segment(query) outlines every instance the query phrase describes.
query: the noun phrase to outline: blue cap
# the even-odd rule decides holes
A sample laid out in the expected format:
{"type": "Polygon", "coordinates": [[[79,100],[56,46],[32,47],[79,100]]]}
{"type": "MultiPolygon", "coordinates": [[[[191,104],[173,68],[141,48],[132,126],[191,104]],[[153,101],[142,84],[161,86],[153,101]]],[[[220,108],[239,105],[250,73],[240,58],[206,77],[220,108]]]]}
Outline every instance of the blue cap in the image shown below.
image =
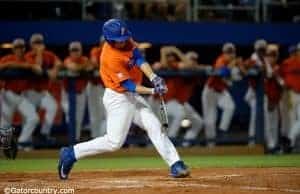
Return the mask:
{"type": "Polygon", "coordinates": [[[103,35],[105,40],[109,42],[115,41],[118,42],[123,42],[131,38],[131,33],[128,28],[125,22],[119,19],[110,19],[104,23],[102,30],[103,30],[103,35]]]}

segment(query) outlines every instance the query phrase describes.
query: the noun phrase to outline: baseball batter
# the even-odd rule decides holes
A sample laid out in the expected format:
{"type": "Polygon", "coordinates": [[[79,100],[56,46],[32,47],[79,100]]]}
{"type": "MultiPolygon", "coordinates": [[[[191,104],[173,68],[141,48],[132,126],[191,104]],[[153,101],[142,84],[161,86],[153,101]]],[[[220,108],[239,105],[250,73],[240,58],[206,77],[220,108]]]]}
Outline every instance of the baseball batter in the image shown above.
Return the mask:
{"type": "Polygon", "coordinates": [[[74,163],[78,160],[84,157],[101,153],[113,151],[117,150],[123,145],[132,122],[136,124],[143,129],[145,129],[148,135],[161,156],[170,167],[172,177],[185,177],[189,175],[188,169],[184,163],[180,158],[174,146],[162,129],[161,123],[152,111],[149,105],[140,94],[147,94],[152,95],[154,94],[163,95],[167,90],[164,80],[155,74],[138,49],[131,37],[131,33],[128,29],[126,24],[122,20],[116,19],[109,19],[103,26],[103,33],[105,41],[100,59],[101,65],[100,70],[100,74],[104,83],[105,89],[103,100],[107,115],[107,132],[104,136],[96,138],[92,140],[69,147],[61,148],[58,166],[58,174],[61,179],[67,179],[74,163]],[[145,87],[141,85],[143,74],[153,83],[154,88],[145,87]]]}

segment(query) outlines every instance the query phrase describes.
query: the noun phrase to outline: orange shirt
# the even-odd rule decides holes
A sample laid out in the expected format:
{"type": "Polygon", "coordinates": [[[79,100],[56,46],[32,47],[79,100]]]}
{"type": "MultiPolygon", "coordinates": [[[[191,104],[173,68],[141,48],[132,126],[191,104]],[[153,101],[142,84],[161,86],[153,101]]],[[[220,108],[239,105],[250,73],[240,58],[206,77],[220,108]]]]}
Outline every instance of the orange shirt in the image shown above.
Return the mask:
{"type": "MultiPolygon", "coordinates": [[[[4,87],[6,90],[10,90],[16,93],[20,93],[28,89],[28,81],[24,79],[19,79],[15,80],[11,79],[9,80],[5,80],[4,83],[4,87]]],[[[25,67],[27,67],[27,65],[25,65],[27,62],[25,58],[21,59],[16,56],[17,55],[12,54],[4,56],[0,61],[0,65],[2,63],[6,63],[10,62],[18,64],[24,64],[24,66],[25,67]]]]}
{"type": "MultiPolygon", "coordinates": [[[[88,80],[85,78],[77,78],[76,81],[75,85],[75,89],[76,93],[81,93],[86,87],[88,83],[88,80]]],[[[68,56],[64,61],[64,63],[65,67],[67,63],[72,62],[76,63],[77,64],[86,64],[88,60],[88,58],[84,56],[82,56],[78,58],[73,58],[70,56],[68,56]]],[[[68,88],[68,81],[66,80],[64,80],[64,87],[67,88],[68,88]]]]}
{"type": "Polygon", "coordinates": [[[283,78],[287,87],[298,93],[300,93],[300,57],[294,56],[295,57],[290,57],[287,59],[282,63],[280,71],[283,78]]]}
{"type": "MultiPolygon", "coordinates": [[[[58,58],[53,52],[46,50],[44,50],[42,55],[43,59],[42,68],[44,70],[48,70],[52,68],[55,64],[55,62],[58,58]]],[[[52,84],[51,83],[48,78],[40,78],[38,81],[34,80],[33,80],[31,85],[32,89],[39,91],[46,90],[50,89],[52,84]]],[[[36,54],[32,51],[30,51],[26,53],[25,58],[32,64],[36,64],[36,54]]]]}
{"type": "Polygon", "coordinates": [[[100,58],[100,74],[105,87],[121,93],[127,90],[121,86],[121,82],[130,79],[137,84],[141,84],[143,76],[142,72],[136,64],[133,64],[133,59],[132,61],[134,47],[131,49],[124,51],[119,50],[114,48],[107,43],[104,43],[102,51],[100,58]]]}
{"type": "MultiPolygon", "coordinates": [[[[213,89],[218,92],[222,92],[224,90],[228,87],[224,80],[220,77],[216,76],[210,76],[207,81],[207,83],[208,87],[213,89]]],[[[214,69],[219,69],[228,65],[229,61],[227,60],[223,54],[217,58],[217,59],[214,65],[214,69]]]]}

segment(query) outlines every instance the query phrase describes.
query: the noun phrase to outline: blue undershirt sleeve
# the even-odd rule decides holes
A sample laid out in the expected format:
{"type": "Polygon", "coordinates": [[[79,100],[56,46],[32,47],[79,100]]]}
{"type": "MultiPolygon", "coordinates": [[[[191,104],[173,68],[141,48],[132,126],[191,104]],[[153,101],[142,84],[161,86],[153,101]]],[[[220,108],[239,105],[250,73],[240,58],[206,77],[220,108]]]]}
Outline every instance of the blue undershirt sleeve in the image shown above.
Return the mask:
{"type": "Polygon", "coordinates": [[[136,84],[130,79],[126,79],[128,80],[125,80],[121,82],[121,86],[125,88],[126,90],[131,92],[135,92],[136,88],[136,84]]]}
{"type": "Polygon", "coordinates": [[[137,48],[136,47],[133,51],[133,57],[135,61],[135,63],[139,68],[143,63],[147,62],[146,61],[143,55],[139,49],[137,48]]]}

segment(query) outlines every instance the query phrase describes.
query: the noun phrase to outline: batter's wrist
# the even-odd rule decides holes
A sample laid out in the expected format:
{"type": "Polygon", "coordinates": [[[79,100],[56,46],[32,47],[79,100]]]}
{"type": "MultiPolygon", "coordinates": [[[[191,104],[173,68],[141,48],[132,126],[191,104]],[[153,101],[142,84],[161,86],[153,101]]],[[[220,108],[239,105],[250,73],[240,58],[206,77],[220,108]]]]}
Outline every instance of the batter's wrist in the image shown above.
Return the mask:
{"type": "Polygon", "coordinates": [[[154,95],[155,93],[155,89],[153,88],[151,88],[151,94],[154,95]]]}
{"type": "Polygon", "coordinates": [[[152,82],[155,77],[156,77],[158,76],[154,73],[153,73],[149,76],[149,80],[152,82]]]}

